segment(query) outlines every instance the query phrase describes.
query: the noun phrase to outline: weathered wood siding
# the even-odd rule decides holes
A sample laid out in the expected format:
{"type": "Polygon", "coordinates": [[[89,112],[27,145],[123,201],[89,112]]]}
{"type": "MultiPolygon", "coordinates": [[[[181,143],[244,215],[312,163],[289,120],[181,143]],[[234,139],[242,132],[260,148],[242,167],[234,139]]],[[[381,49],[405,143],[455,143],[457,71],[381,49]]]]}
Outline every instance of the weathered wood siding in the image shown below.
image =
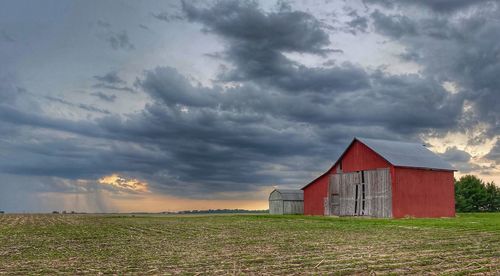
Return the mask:
{"type": "Polygon", "coordinates": [[[330,182],[328,200],[328,211],[325,211],[325,214],[343,216],[361,216],[384,217],[392,217],[392,200],[391,181],[389,169],[379,169],[375,170],[370,170],[362,172],[356,172],[337,174],[332,174],[330,182]]]}
{"type": "Polygon", "coordinates": [[[269,197],[269,210],[270,214],[275,214],[279,215],[288,214],[304,214],[304,200],[284,200],[281,194],[277,191],[273,191],[269,197]]]}
{"type": "Polygon", "coordinates": [[[281,215],[283,214],[283,200],[269,200],[269,210],[270,214],[274,214],[281,215]]]}
{"type": "Polygon", "coordinates": [[[270,194],[269,198],[270,202],[271,200],[275,201],[273,200],[277,200],[281,201],[282,199],[282,197],[280,193],[276,190],[275,190],[270,194]]]}
{"type": "Polygon", "coordinates": [[[367,184],[367,188],[368,192],[366,200],[367,202],[367,215],[374,217],[384,217],[382,218],[392,217],[392,197],[391,180],[390,173],[389,169],[378,169],[376,170],[365,171],[365,180],[367,184]]]}
{"type": "Polygon", "coordinates": [[[303,201],[283,201],[283,209],[284,209],[283,213],[286,214],[303,214],[304,212],[304,206],[303,201]]]}

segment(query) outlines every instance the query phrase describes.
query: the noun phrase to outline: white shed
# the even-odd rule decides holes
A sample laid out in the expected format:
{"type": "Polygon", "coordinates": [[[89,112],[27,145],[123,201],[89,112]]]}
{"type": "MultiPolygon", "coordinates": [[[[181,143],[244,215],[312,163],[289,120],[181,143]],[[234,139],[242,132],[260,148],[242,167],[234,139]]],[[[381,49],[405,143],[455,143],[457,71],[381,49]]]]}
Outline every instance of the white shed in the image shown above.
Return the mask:
{"type": "Polygon", "coordinates": [[[303,214],[304,207],[303,200],[303,190],[295,190],[275,189],[270,193],[269,200],[269,210],[270,214],[277,214],[281,215],[286,214],[303,214]]]}

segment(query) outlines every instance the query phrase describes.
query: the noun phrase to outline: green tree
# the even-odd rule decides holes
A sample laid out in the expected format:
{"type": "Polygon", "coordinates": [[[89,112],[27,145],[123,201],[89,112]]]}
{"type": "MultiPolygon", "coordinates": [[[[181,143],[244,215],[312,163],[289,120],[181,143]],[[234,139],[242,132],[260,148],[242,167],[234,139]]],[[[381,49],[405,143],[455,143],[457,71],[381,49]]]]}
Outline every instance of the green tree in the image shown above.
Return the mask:
{"type": "Polygon", "coordinates": [[[485,184],[482,180],[472,175],[467,175],[462,177],[457,181],[455,181],[455,194],[456,210],[459,212],[481,212],[485,211],[490,212],[500,211],[500,188],[496,186],[493,182],[485,184]]]}
{"type": "Polygon", "coordinates": [[[488,211],[496,212],[500,211],[500,187],[497,186],[492,182],[486,184],[487,198],[486,203],[486,207],[488,211]]]}

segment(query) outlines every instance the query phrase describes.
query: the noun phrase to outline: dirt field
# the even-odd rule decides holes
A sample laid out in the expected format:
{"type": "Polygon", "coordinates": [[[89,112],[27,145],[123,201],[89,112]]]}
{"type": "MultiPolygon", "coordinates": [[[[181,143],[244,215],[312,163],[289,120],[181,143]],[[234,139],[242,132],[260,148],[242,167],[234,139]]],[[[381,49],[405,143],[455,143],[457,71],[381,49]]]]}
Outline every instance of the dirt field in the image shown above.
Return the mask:
{"type": "Polygon", "coordinates": [[[112,273],[117,274],[337,274],[480,274],[500,275],[500,213],[492,214],[460,214],[456,219],[407,219],[397,220],[255,215],[183,216],[80,215],[0,215],[0,274],[84,274],[112,273]]]}

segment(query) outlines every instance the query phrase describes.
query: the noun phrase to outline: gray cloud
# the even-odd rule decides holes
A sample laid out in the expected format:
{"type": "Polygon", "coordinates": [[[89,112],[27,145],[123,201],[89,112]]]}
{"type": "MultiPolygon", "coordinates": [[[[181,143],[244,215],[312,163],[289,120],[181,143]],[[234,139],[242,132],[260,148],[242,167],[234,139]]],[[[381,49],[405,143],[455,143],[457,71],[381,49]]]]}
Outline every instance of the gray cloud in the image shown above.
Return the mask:
{"type": "Polygon", "coordinates": [[[92,86],[93,88],[106,89],[118,91],[124,91],[133,93],[137,92],[132,88],[127,86],[125,81],[119,77],[117,72],[116,71],[112,71],[102,75],[96,75],[95,74],[94,79],[100,81],[92,86]]]}
{"type": "Polygon", "coordinates": [[[445,152],[441,155],[444,159],[453,163],[458,162],[462,163],[470,161],[471,157],[471,156],[468,152],[457,149],[454,145],[454,147],[451,147],[447,148],[445,152]]]}
{"type": "Polygon", "coordinates": [[[111,26],[112,25],[108,22],[102,20],[98,20],[97,22],[97,26],[104,28],[110,28],[111,26]]]}
{"type": "Polygon", "coordinates": [[[69,106],[78,108],[91,112],[96,112],[105,114],[109,114],[111,113],[107,110],[102,109],[91,105],[82,103],[73,103],[63,99],[57,97],[47,96],[43,96],[43,98],[50,101],[55,102],[69,106]]]}
{"type": "Polygon", "coordinates": [[[366,33],[368,29],[369,24],[368,26],[369,21],[367,17],[361,16],[354,10],[348,13],[348,17],[353,18],[351,20],[346,22],[347,27],[348,25],[347,31],[355,35],[359,32],[362,33],[366,33]]]}
{"type": "Polygon", "coordinates": [[[119,77],[117,72],[116,71],[112,71],[100,76],[98,75],[94,76],[95,79],[101,82],[103,82],[111,84],[121,84],[125,83],[125,81],[119,77]]]}
{"type": "Polygon", "coordinates": [[[407,48],[403,58],[416,62],[424,68],[423,75],[441,82],[450,81],[457,84],[457,97],[462,97],[472,109],[462,117],[462,130],[469,129],[481,122],[487,124],[487,130],[484,134],[485,137],[495,137],[500,131],[500,113],[493,110],[500,110],[500,103],[497,99],[500,85],[499,81],[500,67],[497,61],[499,56],[498,41],[493,38],[500,30],[500,25],[497,19],[500,14],[499,4],[484,7],[478,6],[471,14],[464,15],[457,21],[450,17],[425,17],[418,19],[411,19],[401,9],[402,15],[394,16],[388,16],[379,11],[372,13],[376,30],[381,33],[395,39],[407,48]]]}
{"type": "Polygon", "coordinates": [[[500,164],[500,139],[497,139],[497,141],[493,148],[491,150],[487,155],[485,155],[486,158],[493,161],[497,164],[500,164]]]}
{"type": "Polygon", "coordinates": [[[419,6],[428,8],[431,10],[442,13],[448,13],[453,12],[467,8],[471,6],[478,5],[483,5],[488,2],[495,2],[490,0],[478,0],[474,1],[464,0],[425,0],[419,1],[405,0],[404,2],[405,4],[419,6]]]}
{"type": "Polygon", "coordinates": [[[131,43],[128,35],[126,31],[117,32],[113,32],[111,31],[106,34],[105,40],[108,42],[112,49],[117,50],[131,50],[135,49],[135,46],[131,43]]]}
{"type": "Polygon", "coordinates": [[[9,34],[7,32],[3,30],[1,30],[0,33],[0,37],[1,41],[11,43],[16,42],[16,40],[9,34]]]}
{"type": "Polygon", "coordinates": [[[445,160],[451,163],[455,169],[462,173],[470,173],[471,171],[480,169],[480,166],[473,164],[472,165],[469,161],[471,160],[471,156],[468,152],[460,150],[455,147],[448,147],[445,152],[441,154],[441,157],[445,160]]]}
{"type": "Polygon", "coordinates": [[[347,63],[329,68],[311,68],[300,65],[287,58],[284,53],[291,52],[317,54],[322,56],[342,50],[326,48],[330,43],[328,35],[323,28],[323,24],[309,13],[284,9],[273,12],[265,12],[254,2],[222,1],[209,8],[198,8],[183,1],[183,8],[189,20],[202,23],[206,32],[214,33],[227,40],[227,48],[222,56],[237,68],[221,73],[219,78],[224,81],[261,81],[285,90],[291,92],[315,91],[319,92],[352,90],[368,87],[367,75],[362,68],[347,63]]]}
{"type": "MultiPolygon", "coordinates": [[[[327,168],[354,136],[417,141],[427,134],[442,135],[452,131],[464,131],[483,124],[488,126],[486,137],[498,135],[498,62],[498,43],[495,35],[500,27],[494,19],[499,10],[475,10],[459,20],[450,19],[448,14],[429,13],[417,18],[408,13],[403,4],[394,5],[390,13],[380,4],[377,11],[351,12],[335,31],[342,30],[361,36],[373,30],[406,48],[405,53],[397,56],[418,64],[423,69],[416,74],[394,73],[340,60],[333,50],[337,36],[312,13],[292,10],[291,5],[281,5],[266,11],[255,2],[220,1],[202,6],[187,2],[183,3],[182,16],[202,30],[206,38],[217,38],[218,47],[208,54],[203,44],[201,53],[215,57],[211,62],[223,62],[226,67],[212,76],[197,77],[204,69],[190,59],[177,63],[169,60],[140,69],[133,86],[123,79],[116,70],[102,75],[103,68],[118,68],[111,65],[85,73],[84,85],[88,88],[88,76],[93,76],[91,86],[100,89],[90,95],[112,103],[116,98],[112,91],[126,91],[135,93],[118,96],[138,98],[147,103],[144,107],[123,115],[102,113],[97,116],[67,118],[56,112],[47,112],[42,99],[82,108],[70,95],[63,97],[43,96],[33,97],[12,78],[0,79],[0,173],[25,179],[43,179],[43,190],[57,190],[71,193],[75,188],[63,181],[92,180],[114,173],[149,181],[153,191],[195,198],[213,198],[219,192],[255,191],[258,187],[277,185],[299,187],[327,168]],[[324,66],[306,65],[290,57],[291,53],[305,58],[325,59],[324,66]],[[451,94],[442,87],[444,80],[457,83],[457,91],[451,94]]],[[[487,168],[470,165],[471,155],[450,146],[442,156],[464,171],[486,172],[487,168]]],[[[100,31],[110,31],[111,25],[103,21],[100,31]]],[[[127,57],[145,50],[138,44],[137,51],[127,53],[127,57]]],[[[498,160],[495,149],[486,158],[498,160]]],[[[411,4],[411,9],[429,9],[411,4]]],[[[132,22],[136,32],[140,22],[132,22]]],[[[173,24],[160,24],[167,30],[173,24]]],[[[189,23],[178,21],[179,26],[189,23]]]]}
{"type": "Polygon", "coordinates": [[[151,13],[151,17],[152,16],[157,19],[162,21],[169,22],[174,21],[186,19],[181,15],[179,14],[175,14],[168,12],[161,12],[159,13],[151,13]]]}
{"type": "Polygon", "coordinates": [[[139,27],[142,29],[146,30],[150,30],[150,29],[147,25],[141,24],[139,24],[139,27]]]}
{"type": "Polygon", "coordinates": [[[371,15],[375,28],[383,34],[393,38],[398,39],[404,36],[412,36],[417,35],[417,30],[415,24],[411,21],[409,17],[402,15],[387,15],[383,13],[376,9],[371,15]]]}
{"type": "Polygon", "coordinates": [[[91,93],[91,95],[95,96],[104,101],[109,102],[114,102],[116,100],[117,96],[113,94],[109,95],[106,94],[102,92],[98,91],[96,92],[91,93]]]}
{"type": "Polygon", "coordinates": [[[391,9],[397,6],[401,7],[406,5],[411,6],[425,8],[431,11],[439,13],[451,13],[466,9],[472,6],[476,6],[483,5],[487,3],[494,3],[496,0],[478,0],[474,1],[464,0],[423,0],[419,1],[409,0],[394,1],[388,0],[363,0],[364,5],[369,5],[376,4],[386,8],[391,9]]]}
{"type": "MultiPolygon", "coordinates": [[[[12,115],[6,119],[12,123],[84,135],[88,141],[69,141],[65,143],[36,145],[17,145],[17,151],[25,153],[26,162],[12,163],[4,168],[5,172],[16,173],[29,172],[36,175],[55,176],[75,179],[80,177],[95,178],[110,172],[120,172],[143,175],[166,192],[200,198],[207,192],[248,190],[260,186],[274,184],[301,185],[311,177],[311,171],[330,163],[353,136],[360,135],[371,137],[416,139],[416,135],[427,131],[446,130],[456,125],[461,114],[462,98],[449,94],[435,81],[416,75],[393,75],[379,71],[368,71],[357,65],[343,63],[326,68],[305,66],[292,61],[283,54],[288,51],[326,55],[329,41],[319,22],[309,14],[286,9],[267,13],[252,3],[220,2],[209,8],[202,9],[184,4],[188,19],[203,23],[208,32],[222,37],[226,42],[225,59],[235,65],[234,70],[220,74],[216,83],[242,81],[236,86],[205,86],[169,67],[159,67],[147,71],[136,81],[135,86],[149,95],[153,101],[140,112],[122,117],[110,115],[90,121],[77,122],[40,116],[17,110],[4,110],[12,115]],[[283,28],[282,36],[273,35],[283,28]],[[37,151],[38,147],[53,150],[37,151]],[[266,28],[275,28],[272,33],[266,28]],[[69,151],[75,155],[66,156],[69,151]],[[138,150],[131,150],[130,145],[138,150]]],[[[95,78],[100,87],[114,87],[125,84],[115,71],[95,78]]]]}

